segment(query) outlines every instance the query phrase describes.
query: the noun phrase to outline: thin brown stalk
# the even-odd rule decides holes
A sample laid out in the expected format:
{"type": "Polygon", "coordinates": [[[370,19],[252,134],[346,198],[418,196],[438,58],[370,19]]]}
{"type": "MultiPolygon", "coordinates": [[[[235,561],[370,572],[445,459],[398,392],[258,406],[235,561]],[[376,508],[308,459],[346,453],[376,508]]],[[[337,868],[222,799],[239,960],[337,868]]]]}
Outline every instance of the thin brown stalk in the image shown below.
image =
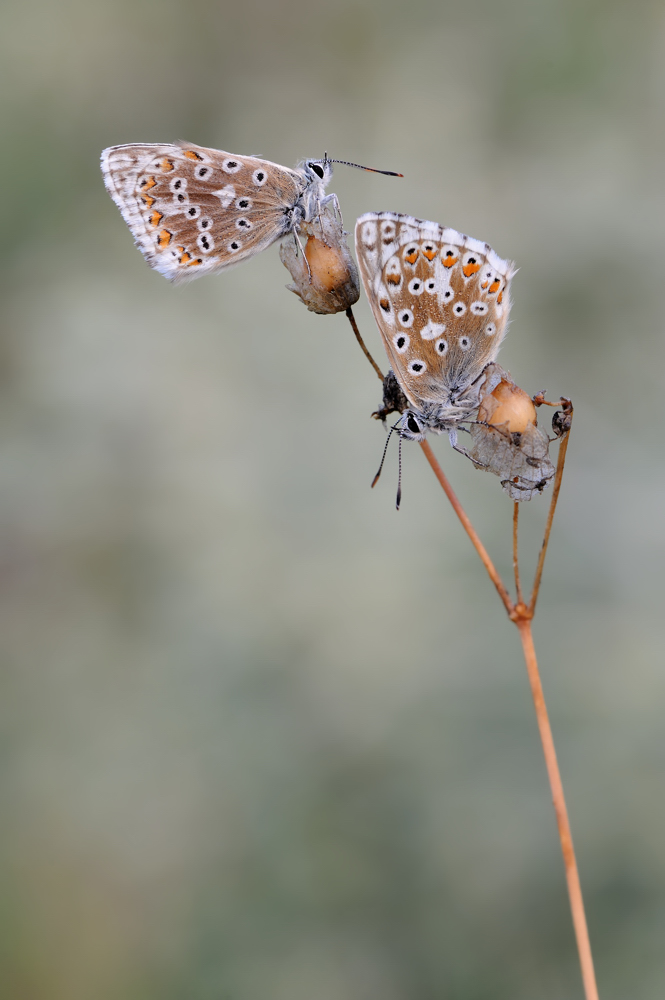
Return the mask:
{"type": "Polygon", "coordinates": [[[524,605],[520,579],[518,553],[518,532],[519,510],[519,503],[515,500],[513,515],[513,565],[516,589],[517,601],[518,605],[524,605]]]}
{"type": "Polygon", "coordinates": [[[383,383],[384,377],[380,369],[367,348],[361,336],[351,307],[346,308],[346,315],[351,325],[358,343],[361,349],[374,369],[380,381],[383,383]]]}
{"type": "MultiPolygon", "coordinates": [[[[519,631],[541,739],[556,817],[564,864],[572,917],[579,957],[586,1000],[599,1000],[582,894],[564,793],[534,647],[531,626],[561,484],[573,408],[568,400],[561,400],[565,403],[557,466],[552,496],[534,582],[533,592],[529,606],[524,603],[521,588],[518,557],[518,502],[514,504],[513,521],[513,563],[518,603],[513,604],[506,588],[493,563],[443,472],[427,440],[420,443],[421,448],[484,566],[500,597],[509,616],[519,631]]],[[[381,379],[380,370],[365,347],[350,308],[347,314],[361,348],[381,379]]],[[[541,405],[547,401],[541,398],[536,405],[541,405]]]]}
{"type": "Polygon", "coordinates": [[[567,418],[568,418],[567,427],[561,438],[559,445],[557,465],[554,482],[552,496],[549,509],[542,543],[536,570],[529,607],[533,617],[538,596],[554,517],[560,492],[573,412],[572,407],[567,400],[568,405],[567,418]]]}
{"type": "Polygon", "coordinates": [[[515,622],[519,630],[541,738],[560,838],[573,922],[579,955],[586,1000],[599,1000],[582,894],[564,793],[540,677],[532,634],[530,617],[523,617],[515,622]]]}
{"type": "Polygon", "coordinates": [[[509,615],[513,614],[514,607],[504,584],[487,552],[440,466],[428,442],[422,441],[420,446],[454,510],[462,524],[497,590],[502,601],[509,615]]]}

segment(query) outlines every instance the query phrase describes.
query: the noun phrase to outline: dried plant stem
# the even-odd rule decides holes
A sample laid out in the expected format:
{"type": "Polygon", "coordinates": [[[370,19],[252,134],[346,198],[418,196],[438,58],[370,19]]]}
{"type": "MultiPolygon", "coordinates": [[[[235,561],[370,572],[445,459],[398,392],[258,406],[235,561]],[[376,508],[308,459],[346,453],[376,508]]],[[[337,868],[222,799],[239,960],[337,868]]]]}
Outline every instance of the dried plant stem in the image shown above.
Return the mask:
{"type": "Polygon", "coordinates": [[[515,500],[513,515],[513,565],[518,605],[524,604],[523,599],[520,577],[518,554],[518,535],[519,513],[519,503],[515,500]]]}
{"type": "Polygon", "coordinates": [[[572,406],[570,410],[568,428],[563,435],[559,444],[558,457],[552,496],[548,513],[541,549],[539,555],[529,607],[532,615],[535,611],[536,602],[538,597],[542,576],[552,525],[560,491],[569,437],[570,425],[572,421],[572,406]]]}
{"type": "Polygon", "coordinates": [[[551,729],[540,678],[531,628],[531,618],[521,617],[516,622],[520,635],[541,738],[560,838],[573,922],[579,955],[586,1000],[598,1000],[598,994],[581,888],[563,788],[551,729]]]}
{"type": "MultiPolygon", "coordinates": [[[[552,496],[529,605],[524,602],[521,588],[518,557],[518,541],[519,503],[514,503],[513,520],[513,561],[517,598],[514,604],[499,574],[440,466],[428,442],[422,440],[420,447],[479,556],[505,607],[509,617],[516,625],[519,631],[541,739],[556,817],[564,863],[572,917],[578,951],[586,1000],[599,1000],[581,888],[563,788],[539,672],[531,628],[553,521],[561,485],[572,415],[570,401],[566,400],[567,426],[561,437],[552,496]]],[[[379,377],[383,381],[381,372],[362,340],[350,307],[346,312],[360,346],[379,377]]],[[[537,405],[545,404],[545,400],[541,399],[537,405]]]]}
{"type": "Polygon", "coordinates": [[[383,382],[384,377],[380,369],[367,348],[361,336],[351,307],[346,308],[346,315],[351,325],[358,343],[361,349],[374,369],[380,381],[383,382]]]}
{"type": "Polygon", "coordinates": [[[454,510],[462,524],[497,590],[502,601],[509,615],[514,612],[514,607],[507,591],[491,559],[449,483],[427,441],[421,441],[420,446],[454,510]]]}

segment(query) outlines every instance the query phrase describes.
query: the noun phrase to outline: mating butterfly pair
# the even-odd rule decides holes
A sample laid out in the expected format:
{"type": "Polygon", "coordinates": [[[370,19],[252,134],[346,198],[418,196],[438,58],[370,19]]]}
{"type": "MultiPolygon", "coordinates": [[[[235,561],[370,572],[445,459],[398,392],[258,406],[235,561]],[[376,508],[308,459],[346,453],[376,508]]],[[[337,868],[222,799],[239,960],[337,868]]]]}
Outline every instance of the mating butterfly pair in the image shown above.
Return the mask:
{"type": "MultiPolygon", "coordinates": [[[[515,499],[527,499],[541,491],[555,472],[547,456],[548,438],[536,428],[535,411],[517,431],[508,422],[498,423],[478,418],[479,408],[491,394],[520,391],[494,361],[506,331],[514,264],[497,256],[489,245],[433,223],[394,213],[367,213],[356,224],[356,246],[363,283],[397,382],[401,401],[400,435],[421,441],[427,433],[447,431],[456,446],[458,429],[472,429],[472,450],[460,449],[481,467],[507,477],[503,484],[515,499]]],[[[308,160],[294,170],[257,157],[241,156],[189,144],[175,145],[138,144],[108,148],[101,156],[105,184],[149,264],[175,283],[233,267],[291,233],[299,246],[301,231],[313,240],[313,227],[320,226],[324,248],[345,247],[340,223],[336,229],[327,222],[338,208],[336,195],[326,195],[335,160],[308,160]]],[[[385,410],[396,407],[392,393],[385,410]]]]}

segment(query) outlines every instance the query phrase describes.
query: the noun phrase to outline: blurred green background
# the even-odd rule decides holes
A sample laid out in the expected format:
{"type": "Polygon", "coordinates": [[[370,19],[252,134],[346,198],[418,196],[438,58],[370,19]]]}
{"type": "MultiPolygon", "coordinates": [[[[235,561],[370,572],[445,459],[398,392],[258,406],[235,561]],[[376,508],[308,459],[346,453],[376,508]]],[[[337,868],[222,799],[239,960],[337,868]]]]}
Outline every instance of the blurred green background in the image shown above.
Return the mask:
{"type": "MultiPolygon", "coordinates": [[[[577,414],[535,631],[572,821],[603,1000],[660,1000],[665,994],[664,490],[662,431],[664,198],[665,12],[661,4],[557,0],[445,3],[164,0],[22,0],[4,8],[1,31],[3,128],[1,414],[2,752],[0,994],[12,1000],[481,1000],[568,1000],[582,995],[556,829],[518,638],[417,447],[404,447],[404,506],[395,513],[396,453],[391,453],[380,485],[369,491],[385,436],[370,416],[381,390],[342,316],[316,318],[283,288],[289,279],[274,248],[228,274],[175,289],[145,264],[102,184],[98,153],[108,144],[182,139],[285,163],[323,153],[405,173],[402,181],[337,167],[334,182],[349,227],[366,210],[396,210],[439,221],[486,240],[517,264],[512,325],[499,360],[526,390],[572,395],[577,414]]],[[[479,474],[441,438],[432,443],[500,568],[509,575],[511,504],[493,476],[479,474]]],[[[536,500],[523,511],[525,576],[534,560],[547,503],[536,500]]],[[[355,310],[367,341],[383,362],[378,334],[364,300],[355,310]]]]}

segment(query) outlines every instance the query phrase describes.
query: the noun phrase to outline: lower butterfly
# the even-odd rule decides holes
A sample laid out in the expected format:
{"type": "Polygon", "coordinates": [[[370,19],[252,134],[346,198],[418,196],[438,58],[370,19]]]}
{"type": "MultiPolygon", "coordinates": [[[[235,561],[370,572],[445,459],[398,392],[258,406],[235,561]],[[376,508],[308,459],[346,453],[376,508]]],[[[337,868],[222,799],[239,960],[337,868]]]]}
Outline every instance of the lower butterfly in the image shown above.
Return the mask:
{"type": "Polygon", "coordinates": [[[513,262],[500,258],[489,245],[448,228],[406,215],[385,212],[365,214],[357,220],[355,238],[360,274],[392,368],[384,383],[384,405],[377,415],[383,417],[397,409],[402,415],[398,424],[400,438],[422,441],[428,432],[447,432],[455,448],[459,429],[471,431],[472,450],[458,447],[477,466],[504,478],[502,484],[513,499],[526,500],[543,491],[555,473],[548,456],[549,438],[537,427],[535,404],[495,362],[506,329],[510,307],[510,282],[516,271],[513,262]]]}
{"type": "MultiPolygon", "coordinates": [[[[262,251],[291,232],[297,237],[300,224],[312,222],[328,203],[337,207],[337,195],[325,193],[332,176],[335,159],[306,160],[294,170],[255,156],[243,156],[183,143],[178,145],[158,144],[132,144],[105,148],[100,159],[105,184],[149,265],[175,283],[224,270],[262,251]]],[[[399,176],[389,171],[374,171],[399,176]]]]}
{"type": "Polygon", "coordinates": [[[366,214],[357,219],[355,237],[360,274],[393,371],[408,404],[401,421],[404,436],[421,440],[427,432],[454,431],[456,425],[479,404],[474,385],[486,366],[495,359],[506,330],[510,304],[510,282],[516,270],[512,262],[499,258],[490,246],[451,229],[405,215],[387,212],[366,214]]]}

